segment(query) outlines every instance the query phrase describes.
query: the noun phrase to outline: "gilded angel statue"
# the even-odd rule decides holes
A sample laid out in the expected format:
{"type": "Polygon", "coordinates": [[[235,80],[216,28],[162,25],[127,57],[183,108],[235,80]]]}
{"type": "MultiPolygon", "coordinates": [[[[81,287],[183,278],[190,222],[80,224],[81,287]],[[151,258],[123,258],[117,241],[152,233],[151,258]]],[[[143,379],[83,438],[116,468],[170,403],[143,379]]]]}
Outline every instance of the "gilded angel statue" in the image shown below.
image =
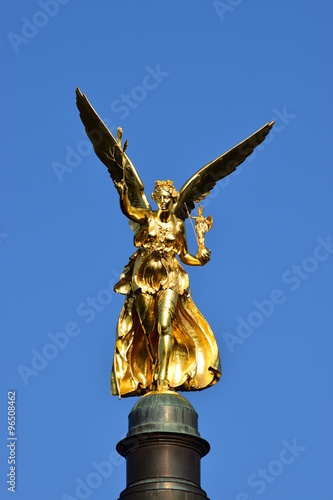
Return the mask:
{"type": "MultiPolygon", "coordinates": [[[[125,301],[119,317],[116,333],[116,343],[111,378],[111,393],[120,397],[141,395],[151,391],[179,390],[183,391],[204,389],[216,383],[221,375],[220,357],[215,337],[209,325],[192,300],[190,293],[188,276],[181,264],[192,266],[204,266],[210,259],[210,250],[198,242],[198,252],[193,256],[188,250],[184,222],[195,206],[207,196],[219,180],[232,173],[266,137],[275,122],[268,123],[241,143],[206,165],[191,177],[178,192],[171,180],[156,180],[152,199],[157,203],[157,210],[153,210],[145,194],[143,184],[134,166],[125,151],[127,142],[122,147],[122,132],[119,127],[116,140],[99,117],[84,94],[77,88],[77,105],[87,134],[99,159],[106,165],[119,195],[121,210],[129,220],[134,231],[134,244],[136,251],[130,258],[114,288],[115,292],[125,295],[125,301]]],[[[204,232],[210,229],[212,220],[205,219],[199,209],[198,218],[204,232]]]]}

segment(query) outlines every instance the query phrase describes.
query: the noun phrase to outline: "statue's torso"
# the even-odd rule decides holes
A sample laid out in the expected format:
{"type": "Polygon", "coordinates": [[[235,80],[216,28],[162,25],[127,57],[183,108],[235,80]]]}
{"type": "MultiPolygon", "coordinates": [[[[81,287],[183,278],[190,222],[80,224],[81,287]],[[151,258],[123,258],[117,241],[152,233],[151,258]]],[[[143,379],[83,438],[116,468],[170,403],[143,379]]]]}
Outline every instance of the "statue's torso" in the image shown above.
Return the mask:
{"type": "Polygon", "coordinates": [[[169,221],[165,223],[159,220],[155,213],[152,211],[147,220],[146,224],[142,225],[135,236],[134,241],[135,246],[139,248],[139,252],[134,265],[132,280],[132,284],[134,291],[140,289],[145,293],[155,293],[162,289],[171,289],[182,295],[188,289],[189,283],[187,274],[180,265],[175,255],[180,253],[183,245],[183,240],[180,229],[180,223],[178,219],[172,215],[169,221]]]}

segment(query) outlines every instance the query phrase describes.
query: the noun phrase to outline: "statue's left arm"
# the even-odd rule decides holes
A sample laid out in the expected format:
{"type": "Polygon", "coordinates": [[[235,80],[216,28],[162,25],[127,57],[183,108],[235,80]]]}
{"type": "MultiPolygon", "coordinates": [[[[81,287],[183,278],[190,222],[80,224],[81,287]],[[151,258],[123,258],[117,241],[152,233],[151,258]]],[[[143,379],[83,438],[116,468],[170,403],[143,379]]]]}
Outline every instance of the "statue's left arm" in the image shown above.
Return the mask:
{"type": "Polygon", "coordinates": [[[181,261],[185,264],[195,266],[202,266],[206,264],[210,259],[210,251],[205,248],[201,249],[197,257],[189,253],[187,244],[185,226],[183,221],[179,221],[179,228],[182,241],[182,246],[181,251],[179,255],[181,261]]]}

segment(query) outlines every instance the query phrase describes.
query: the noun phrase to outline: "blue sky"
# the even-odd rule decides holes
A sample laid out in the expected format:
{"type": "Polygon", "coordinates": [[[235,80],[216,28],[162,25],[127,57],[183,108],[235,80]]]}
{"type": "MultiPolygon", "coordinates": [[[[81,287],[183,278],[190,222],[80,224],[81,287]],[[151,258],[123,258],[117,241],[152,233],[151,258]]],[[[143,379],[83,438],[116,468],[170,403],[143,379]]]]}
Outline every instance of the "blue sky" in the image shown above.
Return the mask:
{"type": "MultiPolygon", "coordinates": [[[[178,188],[198,169],[273,119],[277,121],[267,141],[237,172],[220,183],[206,201],[205,215],[213,215],[214,223],[205,240],[213,255],[205,268],[188,268],[193,299],[209,322],[219,343],[223,372],[220,384],[200,393],[184,394],[198,411],[201,435],[211,443],[211,452],[202,461],[202,485],[211,499],[236,500],[331,500],[333,495],[332,474],[332,322],[332,280],[333,258],[331,136],[332,131],[331,6],[330,2],[246,0],[168,2],[44,0],[8,2],[1,23],[3,141],[2,145],[0,251],[1,255],[3,367],[5,376],[1,378],[1,498],[11,498],[5,483],[8,471],[7,392],[16,390],[16,499],[21,500],[115,499],[125,485],[125,464],[113,450],[127,429],[127,416],[136,398],[119,400],[110,396],[110,377],[117,319],[122,306],[122,297],[109,293],[133,249],[131,230],[119,208],[117,196],[106,169],[90,149],[74,102],[77,85],[112,129],[120,125],[129,142],[128,153],[139,172],[149,198],[155,179],[172,178],[178,188]],[[98,469],[105,461],[104,478],[98,469]]],[[[195,254],[196,243],[190,226],[186,224],[190,249],[195,254]]]]}

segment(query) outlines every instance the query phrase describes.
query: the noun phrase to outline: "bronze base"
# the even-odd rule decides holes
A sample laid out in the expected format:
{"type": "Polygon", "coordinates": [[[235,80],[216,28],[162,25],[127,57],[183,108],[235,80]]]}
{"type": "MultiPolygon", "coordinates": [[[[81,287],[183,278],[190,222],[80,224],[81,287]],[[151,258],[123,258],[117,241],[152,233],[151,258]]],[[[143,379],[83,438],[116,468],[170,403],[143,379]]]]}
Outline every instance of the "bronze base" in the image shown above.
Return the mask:
{"type": "Polygon", "coordinates": [[[198,417],[193,407],[183,396],[171,391],[161,392],[154,391],[142,397],[134,406],[129,416],[129,430],[126,438],[120,441],[117,446],[117,451],[126,458],[127,468],[127,487],[120,495],[120,499],[129,500],[208,500],[207,495],[200,485],[200,459],[208,453],[210,448],[209,443],[200,437],[197,423],[198,417]]]}

